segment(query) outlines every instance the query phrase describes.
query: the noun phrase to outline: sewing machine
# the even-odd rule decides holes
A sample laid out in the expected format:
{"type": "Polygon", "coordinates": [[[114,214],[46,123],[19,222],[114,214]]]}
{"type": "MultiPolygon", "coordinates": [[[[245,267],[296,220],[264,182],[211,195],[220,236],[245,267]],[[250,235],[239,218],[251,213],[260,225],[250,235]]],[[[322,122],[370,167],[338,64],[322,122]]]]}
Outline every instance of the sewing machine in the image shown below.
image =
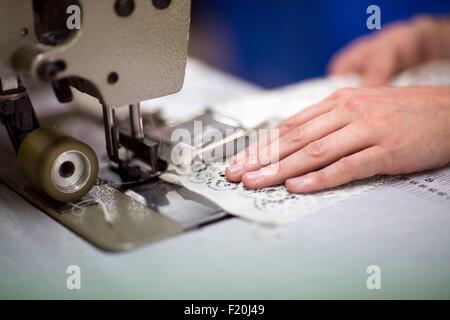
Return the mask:
{"type": "MultiPolygon", "coordinates": [[[[185,189],[148,176],[146,183],[124,184],[120,167],[116,161],[110,161],[104,134],[103,108],[99,100],[72,87],[73,101],[64,104],[57,100],[66,96],[63,83],[34,79],[24,71],[17,72],[10,61],[15,51],[23,46],[37,46],[59,55],[65,42],[45,48],[35,39],[32,0],[0,0],[0,76],[3,91],[26,88],[15,96],[1,98],[2,112],[6,101],[32,103],[41,125],[59,128],[96,152],[100,178],[87,195],[72,202],[56,201],[25,178],[19,169],[16,154],[6,129],[0,135],[0,182],[0,298],[5,299],[165,299],[284,299],[315,298],[334,299],[449,298],[450,237],[448,207],[435,205],[432,200],[421,201],[416,192],[409,193],[387,185],[315,213],[285,228],[272,229],[241,219],[227,219],[204,228],[197,228],[209,222],[227,218],[220,208],[185,189]],[[374,264],[382,269],[382,290],[369,290],[366,283],[371,274],[367,272],[374,264]],[[68,269],[74,265],[79,266],[82,274],[80,291],[67,289],[68,269]],[[95,248],[118,251],[129,249],[167,237],[173,238],[121,254],[112,254],[95,248]],[[81,237],[67,230],[61,224],[71,229],[81,237]]],[[[187,2],[173,0],[168,8],[155,10],[151,0],[135,1],[134,11],[127,18],[115,14],[115,0],[87,0],[79,2],[83,16],[81,30],[69,32],[80,38],[87,22],[100,24],[110,18],[115,21],[109,28],[103,27],[102,37],[93,41],[97,51],[90,51],[79,57],[80,67],[90,64],[83,70],[102,80],[109,75],[98,71],[104,63],[120,76],[114,86],[104,82],[103,87],[114,89],[120,85],[145,83],[143,90],[158,88],[158,79],[133,77],[124,83],[123,70],[128,70],[129,59],[138,54],[122,44],[133,34],[127,31],[125,39],[113,36],[122,28],[127,28],[126,23],[144,7],[147,15],[180,16],[169,9],[187,2]],[[88,13],[85,8],[99,5],[108,9],[88,13]],[[103,51],[103,46],[112,46],[117,50],[103,51]],[[127,51],[125,58],[114,54],[127,51]]],[[[145,112],[145,106],[160,106],[170,118],[194,109],[263,92],[260,88],[193,60],[188,60],[185,87],[179,94],[151,100],[142,104],[143,130],[151,129],[156,116],[145,112]]],[[[128,105],[121,108],[111,105],[118,129],[131,129],[128,105]]],[[[9,130],[14,137],[17,122],[11,122],[9,130]]],[[[57,79],[74,66],[67,64],[64,73],[56,72],[57,79]]],[[[125,97],[133,88],[116,91],[125,97]]],[[[149,54],[141,68],[153,63],[149,54]]],[[[217,121],[212,114],[206,114],[204,120],[217,121]]],[[[123,104],[136,104],[140,99],[131,99],[123,104]]],[[[141,166],[139,171],[144,175],[146,166],[141,166]]],[[[187,33],[179,34],[182,43],[187,33]]],[[[147,32],[139,37],[153,37],[147,32]]],[[[161,46],[163,38],[158,38],[156,42],[161,46]]],[[[145,45],[131,41],[131,45],[145,45]]],[[[65,11],[57,14],[67,17],[65,11]]],[[[74,41],[69,35],[66,41],[74,41]]]]}
{"type": "MultiPolygon", "coordinates": [[[[171,236],[226,217],[220,208],[182,188],[157,180],[170,161],[170,128],[153,115],[143,119],[141,108],[142,101],[174,93],[182,88],[186,64],[190,15],[190,0],[104,0],[98,1],[78,0],[2,0],[0,4],[0,76],[1,80],[0,103],[0,115],[14,151],[2,155],[1,179],[30,202],[98,247],[108,250],[124,250],[171,236]],[[39,109],[46,105],[83,104],[83,109],[102,110],[102,126],[91,117],[76,113],[50,120],[38,118],[39,109]],[[81,14],[81,28],[69,28],[68,19],[77,19],[70,14],[81,14]],[[90,133],[82,141],[70,135],[71,128],[78,132],[82,128],[90,133]],[[129,113],[125,121],[117,121],[116,110],[125,106],[129,113]],[[168,194],[179,194],[175,201],[168,199],[168,194]],[[96,99],[80,103],[87,95],[96,99]],[[104,134],[104,143],[98,143],[97,137],[104,134]],[[166,132],[165,136],[155,135],[156,130],[166,132]]],[[[208,112],[194,119],[221,130],[239,127],[239,123],[230,119],[222,120],[208,112]]],[[[185,128],[194,134],[190,121],[176,126],[185,128]]]]}

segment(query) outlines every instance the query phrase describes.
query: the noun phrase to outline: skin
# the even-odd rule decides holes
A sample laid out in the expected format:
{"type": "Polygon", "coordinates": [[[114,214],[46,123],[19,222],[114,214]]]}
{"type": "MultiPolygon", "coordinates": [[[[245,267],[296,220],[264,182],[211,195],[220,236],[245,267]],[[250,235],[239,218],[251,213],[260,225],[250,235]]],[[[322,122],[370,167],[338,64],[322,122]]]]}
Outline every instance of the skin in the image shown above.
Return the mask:
{"type": "Polygon", "coordinates": [[[388,82],[392,76],[401,71],[420,63],[432,60],[450,58],[450,20],[442,18],[433,18],[425,16],[418,16],[406,22],[394,23],[371,35],[357,39],[335,55],[331,61],[328,68],[331,74],[344,74],[355,73],[361,76],[363,86],[375,86],[382,85],[388,82]]]}
{"type": "Polygon", "coordinates": [[[359,73],[363,79],[364,87],[339,90],[324,100],[304,110],[284,121],[279,127],[279,138],[268,142],[260,141],[233,157],[231,166],[227,168],[225,174],[229,180],[237,182],[242,181],[247,188],[261,188],[284,183],[289,192],[298,193],[315,192],[379,174],[396,175],[440,168],[450,163],[450,87],[419,86],[415,87],[398,87],[380,86],[397,72],[420,62],[450,56],[447,45],[438,45],[444,35],[450,39],[450,22],[421,17],[406,23],[395,24],[374,36],[357,41],[339,53],[331,63],[332,73],[359,73]],[[278,150],[275,158],[270,156],[270,150],[278,150]],[[272,143],[279,148],[272,149],[272,143]]]}

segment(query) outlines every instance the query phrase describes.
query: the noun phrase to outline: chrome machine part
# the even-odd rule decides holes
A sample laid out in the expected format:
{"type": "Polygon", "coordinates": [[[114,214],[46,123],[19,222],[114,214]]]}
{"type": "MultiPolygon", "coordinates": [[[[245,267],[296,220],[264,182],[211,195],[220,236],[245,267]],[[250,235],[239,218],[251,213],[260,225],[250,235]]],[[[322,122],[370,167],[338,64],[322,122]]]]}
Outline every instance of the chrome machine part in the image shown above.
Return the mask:
{"type": "Polygon", "coordinates": [[[71,150],[65,152],[57,157],[52,166],[51,171],[51,179],[57,189],[64,193],[73,193],[78,191],[84,187],[87,183],[91,174],[91,167],[90,162],[87,156],[79,151],[75,150],[71,150]]]}
{"type": "Polygon", "coordinates": [[[99,1],[85,0],[0,0],[0,78],[7,78],[19,75],[30,83],[46,82],[52,84],[55,94],[60,102],[68,102],[73,98],[70,87],[74,87],[81,91],[97,98],[104,107],[106,141],[110,158],[114,162],[119,162],[117,151],[120,145],[130,149],[138,156],[153,164],[158,159],[153,159],[155,143],[144,139],[138,104],[142,101],[170,94],[179,91],[183,85],[187,55],[190,22],[191,0],[103,0],[99,1]],[[115,130],[113,111],[109,108],[125,105],[137,106],[131,108],[133,135],[129,138],[115,130]],[[81,23],[79,27],[69,28],[70,12],[74,13],[78,11],[81,23]],[[79,8],[73,12],[68,9],[79,8]]]}
{"type": "Polygon", "coordinates": [[[111,106],[103,105],[103,117],[106,143],[106,147],[109,159],[118,163],[119,159],[118,151],[119,149],[119,138],[117,129],[115,125],[115,119],[114,110],[111,106]]]}
{"type": "Polygon", "coordinates": [[[12,75],[14,76],[11,76],[0,78],[0,92],[2,91],[4,92],[13,90],[18,89],[19,85],[19,83],[16,75],[12,75]]]}
{"type": "Polygon", "coordinates": [[[87,194],[96,182],[99,167],[97,157],[92,148],[80,141],[54,128],[45,128],[41,127],[28,134],[22,142],[18,151],[18,167],[23,176],[27,179],[28,183],[32,185],[38,190],[42,191],[52,198],[60,202],[66,202],[77,201],[87,194]]]}
{"type": "Polygon", "coordinates": [[[143,124],[140,106],[140,103],[136,103],[138,104],[133,104],[129,105],[129,116],[130,120],[131,134],[134,139],[136,139],[140,140],[144,138],[143,124]]]}

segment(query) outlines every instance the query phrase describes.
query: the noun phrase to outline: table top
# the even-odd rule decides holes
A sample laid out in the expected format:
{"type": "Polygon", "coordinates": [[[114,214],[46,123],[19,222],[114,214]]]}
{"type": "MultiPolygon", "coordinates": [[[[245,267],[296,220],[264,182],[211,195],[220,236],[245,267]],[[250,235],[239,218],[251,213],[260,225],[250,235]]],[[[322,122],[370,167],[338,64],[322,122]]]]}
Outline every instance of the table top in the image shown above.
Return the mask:
{"type": "MultiPolygon", "coordinates": [[[[160,299],[273,299],[329,298],[450,298],[450,209],[419,199],[391,186],[383,186],[348,201],[344,201],[310,215],[288,226],[277,228],[270,228],[236,218],[213,224],[149,246],[125,253],[107,253],[97,249],[25,201],[4,185],[0,184],[0,298],[137,298],[160,299]],[[81,269],[81,290],[70,290],[66,288],[67,267],[75,264],[81,269]],[[377,266],[381,272],[381,289],[369,290],[367,286],[368,266],[377,266]],[[409,197],[406,206],[404,197],[409,197]]],[[[212,69],[192,59],[188,67],[185,87],[181,93],[147,103],[150,107],[167,103],[173,106],[174,110],[166,110],[168,116],[177,115],[176,108],[192,106],[192,113],[210,104],[257,92],[261,89],[212,69]]]]}

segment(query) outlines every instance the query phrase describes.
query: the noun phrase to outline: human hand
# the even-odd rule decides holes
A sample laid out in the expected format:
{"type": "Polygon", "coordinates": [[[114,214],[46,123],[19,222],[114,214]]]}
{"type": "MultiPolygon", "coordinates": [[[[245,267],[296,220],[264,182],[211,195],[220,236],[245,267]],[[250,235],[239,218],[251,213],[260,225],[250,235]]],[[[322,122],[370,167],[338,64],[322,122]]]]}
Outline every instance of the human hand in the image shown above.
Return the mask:
{"type": "Polygon", "coordinates": [[[329,70],[331,74],[344,74],[355,73],[361,75],[363,86],[377,86],[387,83],[392,76],[401,71],[415,65],[438,57],[440,55],[436,51],[439,34],[437,31],[443,29],[437,26],[439,23],[431,18],[425,17],[419,17],[408,21],[391,24],[374,34],[357,39],[340,51],[333,57],[329,66],[329,70]]]}
{"type": "Polygon", "coordinates": [[[409,173],[442,167],[450,162],[450,87],[423,87],[384,87],[355,89],[351,88],[339,90],[324,100],[304,110],[284,121],[279,127],[279,139],[266,144],[261,141],[234,156],[231,165],[225,172],[228,179],[235,182],[242,181],[247,188],[261,188],[285,183],[288,192],[299,193],[312,192],[330,188],[379,174],[392,175],[409,173]],[[278,144],[278,161],[271,163],[275,157],[267,157],[272,144],[278,144]]]}

